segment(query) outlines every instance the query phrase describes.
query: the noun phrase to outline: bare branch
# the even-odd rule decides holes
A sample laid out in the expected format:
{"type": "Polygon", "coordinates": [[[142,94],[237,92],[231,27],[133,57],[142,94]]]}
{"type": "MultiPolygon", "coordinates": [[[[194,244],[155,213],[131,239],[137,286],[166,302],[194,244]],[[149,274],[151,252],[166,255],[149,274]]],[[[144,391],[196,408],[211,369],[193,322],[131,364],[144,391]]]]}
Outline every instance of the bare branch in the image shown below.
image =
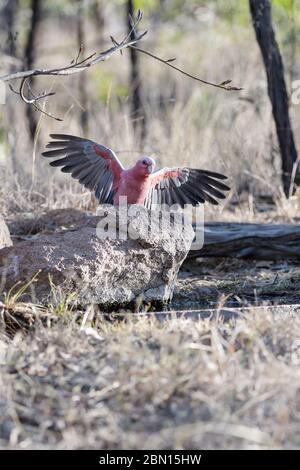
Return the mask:
{"type": "MultiPolygon", "coordinates": [[[[80,47],[76,58],[75,61],[75,65],[78,65],[79,59],[83,52],[84,46],[83,44],[80,44],[80,47]]],[[[74,63],[74,62],[70,62],[73,63],[74,63]]]]}
{"type": "Polygon", "coordinates": [[[31,77],[26,77],[22,80],[19,93],[22,99],[26,104],[30,104],[30,105],[35,103],[39,100],[43,99],[47,97],[55,95],[55,92],[51,92],[47,93],[46,92],[39,94],[41,95],[35,96],[33,93],[30,86],[27,82],[30,78],[31,77]],[[32,95],[32,99],[27,98],[24,93],[25,84],[27,84],[27,86],[29,90],[31,95],[32,95]]]}
{"type": "Polygon", "coordinates": [[[47,116],[58,121],[62,121],[62,119],[54,116],[49,112],[46,111],[36,104],[38,100],[51,96],[55,95],[55,92],[51,92],[47,93],[45,92],[37,96],[35,96],[32,90],[28,81],[31,77],[27,77],[22,80],[22,82],[20,88],[19,94],[24,102],[33,106],[35,108],[34,109],[47,116]],[[26,82],[30,95],[31,93],[32,99],[27,98],[24,93],[24,91],[25,84],[26,82]]]}
{"type": "Polygon", "coordinates": [[[97,55],[94,53],[79,61],[79,58],[81,54],[81,47],[76,58],[68,66],[52,69],[35,69],[26,71],[18,72],[0,77],[0,81],[6,82],[21,79],[21,83],[18,91],[14,90],[11,84],[9,86],[11,91],[19,95],[23,102],[34,107],[38,111],[56,120],[62,121],[62,119],[54,116],[37,105],[37,101],[56,94],[53,92],[46,93],[48,92],[41,93],[37,96],[35,96],[30,88],[28,81],[31,78],[35,76],[64,76],[79,73],[98,63],[109,59],[114,54],[133,45],[143,37],[146,33],[142,33],[132,40],[126,36],[120,43],[112,39],[114,45],[109,49],[97,55]],[[24,92],[25,85],[27,85],[31,95],[31,99],[27,97],[24,92]]]}
{"type": "Polygon", "coordinates": [[[137,42],[145,35],[141,33],[137,38],[133,40],[129,40],[125,42],[118,43],[109,49],[99,54],[92,60],[95,55],[95,53],[84,59],[78,63],[74,63],[67,66],[51,69],[35,69],[13,73],[11,74],[0,76],[0,81],[6,82],[14,80],[21,79],[34,76],[61,76],[70,75],[74,74],[79,73],[96,64],[100,62],[108,60],[112,55],[135,44],[137,42]]]}
{"type": "Polygon", "coordinates": [[[129,46],[133,48],[139,52],[144,54],[166,65],[188,77],[201,83],[207,85],[228,91],[240,91],[244,88],[228,85],[233,81],[231,80],[226,80],[219,84],[213,83],[195,76],[173,65],[171,62],[175,62],[176,58],[167,59],[167,60],[161,58],[150,52],[140,48],[134,45],[129,46]]]}
{"type": "Polygon", "coordinates": [[[188,73],[172,64],[175,58],[166,60],[161,58],[150,52],[140,48],[136,44],[147,34],[147,30],[142,33],[137,33],[137,27],[142,18],[142,13],[139,9],[135,21],[130,17],[130,31],[121,42],[117,42],[111,35],[113,46],[107,50],[98,54],[94,53],[80,60],[79,60],[82,53],[82,47],[80,47],[76,58],[71,61],[71,63],[65,66],[51,69],[43,68],[21,71],[6,75],[0,76],[0,81],[5,82],[10,82],[16,80],[22,80],[18,92],[9,84],[11,91],[19,95],[23,102],[34,107],[38,111],[54,119],[62,121],[61,119],[54,116],[38,106],[37,102],[41,100],[54,95],[54,92],[44,92],[35,96],[30,87],[29,82],[30,78],[38,76],[66,76],[76,74],[82,72],[99,63],[105,61],[118,52],[122,53],[125,48],[133,48],[137,51],[150,57],[166,65],[188,77],[203,84],[228,91],[238,91],[243,89],[230,85],[231,80],[226,80],[219,84],[207,81],[188,73]],[[30,97],[26,96],[24,92],[25,85],[27,85],[29,91],[30,97]]]}

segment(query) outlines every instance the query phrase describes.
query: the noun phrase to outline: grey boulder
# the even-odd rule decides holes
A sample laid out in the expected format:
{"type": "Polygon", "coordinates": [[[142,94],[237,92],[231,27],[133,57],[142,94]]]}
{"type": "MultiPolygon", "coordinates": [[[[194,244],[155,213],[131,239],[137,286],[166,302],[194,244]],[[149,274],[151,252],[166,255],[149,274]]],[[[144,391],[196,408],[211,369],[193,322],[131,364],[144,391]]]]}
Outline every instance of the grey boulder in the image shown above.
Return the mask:
{"type": "Polygon", "coordinates": [[[30,239],[18,242],[15,246],[3,249],[0,253],[0,272],[5,292],[19,281],[23,284],[29,283],[24,300],[43,304],[68,298],[77,304],[83,305],[96,303],[104,307],[115,305],[119,307],[133,302],[148,301],[166,302],[171,299],[178,271],[190,248],[194,235],[192,227],[189,223],[182,224],[181,218],[162,212],[162,217],[170,218],[170,223],[162,227],[156,219],[149,224],[149,218],[152,213],[142,206],[132,206],[132,210],[125,219],[118,210],[110,206],[102,209],[102,215],[83,218],[80,225],[55,233],[36,235],[30,239]],[[116,227],[118,231],[117,238],[115,232],[116,227]],[[128,231],[131,237],[125,236],[128,231]]]}
{"type": "Polygon", "coordinates": [[[2,215],[0,215],[0,250],[3,248],[8,247],[12,245],[12,241],[10,235],[9,230],[4,219],[2,215]]]}

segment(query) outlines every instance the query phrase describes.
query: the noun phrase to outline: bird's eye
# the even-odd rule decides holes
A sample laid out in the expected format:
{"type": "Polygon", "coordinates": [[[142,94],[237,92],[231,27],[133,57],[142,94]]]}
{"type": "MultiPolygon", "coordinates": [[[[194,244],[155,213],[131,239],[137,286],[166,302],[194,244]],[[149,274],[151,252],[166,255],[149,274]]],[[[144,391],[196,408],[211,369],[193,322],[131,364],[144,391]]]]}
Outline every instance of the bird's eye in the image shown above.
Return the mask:
{"type": "Polygon", "coordinates": [[[145,166],[147,164],[147,160],[143,160],[142,164],[143,163],[145,166]]]}

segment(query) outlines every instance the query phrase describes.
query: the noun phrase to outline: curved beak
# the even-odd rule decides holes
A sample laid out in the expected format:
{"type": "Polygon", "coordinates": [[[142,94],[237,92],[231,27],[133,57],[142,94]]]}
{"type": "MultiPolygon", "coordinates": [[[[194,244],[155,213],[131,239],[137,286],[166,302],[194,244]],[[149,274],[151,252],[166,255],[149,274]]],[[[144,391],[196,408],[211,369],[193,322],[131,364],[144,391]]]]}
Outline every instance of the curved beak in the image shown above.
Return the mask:
{"type": "Polygon", "coordinates": [[[148,164],[147,169],[148,174],[151,174],[153,172],[154,166],[153,165],[149,165],[148,164]]]}

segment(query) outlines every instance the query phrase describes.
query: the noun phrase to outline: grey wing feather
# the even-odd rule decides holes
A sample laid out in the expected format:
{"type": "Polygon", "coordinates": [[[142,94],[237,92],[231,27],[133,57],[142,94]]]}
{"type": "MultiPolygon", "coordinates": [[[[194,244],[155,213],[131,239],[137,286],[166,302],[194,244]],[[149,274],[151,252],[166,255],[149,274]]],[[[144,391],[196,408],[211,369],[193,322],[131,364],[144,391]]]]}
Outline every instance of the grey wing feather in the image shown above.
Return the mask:
{"type": "Polygon", "coordinates": [[[218,199],[223,199],[226,197],[224,193],[230,189],[227,185],[220,181],[228,179],[225,175],[218,173],[204,170],[194,169],[190,169],[186,168],[179,168],[159,170],[153,174],[161,177],[160,181],[149,192],[145,202],[146,207],[150,208],[157,200],[161,204],[171,205],[176,204],[183,208],[186,204],[190,204],[194,206],[208,202],[214,205],[218,205],[218,199]]]}
{"type": "Polygon", "coordinates": [[[75,136],[63,134],[49,134],[54,140],[48,143],[46,147],[48,150],[41,154],[47,158],[55,158],[49,164],[54,167],[61,167],[61,171],[65,173],[71,173],[71,176],[76,179],[83,185],[94,192],[100,203],[112,203],[114,194],[116,189],[113,185],[114,178],[117,178],[116,174],[119,174],[124,168],[112,150],[102,145],[96,143],[90,140],[75,136]],[[95,150],[95,145],[97,148],[97,154],[95,150]]]}

